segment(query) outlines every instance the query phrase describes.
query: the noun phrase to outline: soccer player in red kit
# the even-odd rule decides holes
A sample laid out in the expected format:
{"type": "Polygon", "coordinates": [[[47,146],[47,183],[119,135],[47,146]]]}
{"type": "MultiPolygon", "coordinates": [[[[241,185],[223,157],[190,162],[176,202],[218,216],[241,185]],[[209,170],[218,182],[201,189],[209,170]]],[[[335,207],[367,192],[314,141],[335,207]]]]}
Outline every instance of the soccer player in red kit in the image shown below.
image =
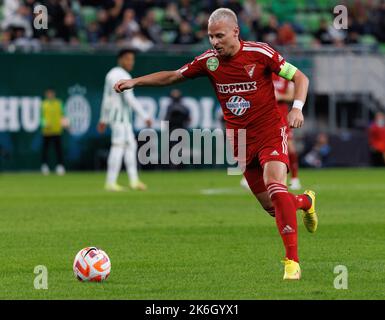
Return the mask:
{"type": "Polygon", "coordinates": [[[381,112],[377,112],[374,119],[373,123],[369,126],[369,143],[372,153],[372,164],[376,166],[385,164],[385,114],[381,112]],[[381,157],[378,156],[381,155],[381,157]],[[378,160],[381,159],[381,161],[378,160]]]}
{"type": "Polygon", "coordinates": [[[118,92],[138,86],[157,86],[168,85],[201,76],[207,76],[212,83],[224,114],[227,129],[234,129],[233,143],[235,156],[238,155],[237,129],[246,129],[246,167],[244,174],[252,191],[263,207],[275,220],[286,250],[284,279],[300,280],[301,272],[298,255],[296,209],[303,209],[303,220],[308,231],[312,232],[316,230],[318,221],[315,209],[315,194],[311,190],[296,196],[287,191],[286,181],[289,162],[287,144],[287,123],[294,128],[301,127],[304,120],[302,112],[308,89],[308,79],[302,72],[290,64],[277,52],[265,43],[247,42],[239,39],[239,28],[236,15],[231,9],[219,8],[211,14],[208,23],[208,36],[213,49],[207,51],[176,71],[162,71],[129,80],[119,80],[113,88],[118,92]],[[277,108],[272,79],[272,72],[293,81],[295,85],[295,99],[287,120],[284,120],[277,108]]]}

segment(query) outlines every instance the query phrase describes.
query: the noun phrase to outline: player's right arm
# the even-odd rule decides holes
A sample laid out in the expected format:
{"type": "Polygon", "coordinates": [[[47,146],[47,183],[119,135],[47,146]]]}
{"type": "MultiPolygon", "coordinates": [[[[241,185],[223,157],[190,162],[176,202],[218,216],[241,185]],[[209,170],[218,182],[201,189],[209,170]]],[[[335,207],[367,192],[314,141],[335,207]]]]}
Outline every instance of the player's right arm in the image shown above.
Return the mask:
{"type": "Polygon", "coordinates": [[[150,74],[140,77],[127,80],[121,80],[117,82],[114,86],[115,91],[119,93],[123,92],[125,90],[133,88],[136,86],[165,86],[170,85],[181,82],[187,79],[191,79],[202,76],[206,75],[207,71],[205,67],[206,64],[204,59],[215,54],[211,51],[213,50],[209,50],[197,57],[191,62],[185,65],[177,70],[171,71],[162,71],[150,74]]]}
{"type": "Polygon", "coordinates": [[[162,71],[150,74],[136,78],[125,80],[119,80],[114,86],[115,91],[119,93],[123,92],[125,90],[133,88],[136,86],[165,86],[184,81],[186,79],[178,69],[174,71],[162,71]]]}

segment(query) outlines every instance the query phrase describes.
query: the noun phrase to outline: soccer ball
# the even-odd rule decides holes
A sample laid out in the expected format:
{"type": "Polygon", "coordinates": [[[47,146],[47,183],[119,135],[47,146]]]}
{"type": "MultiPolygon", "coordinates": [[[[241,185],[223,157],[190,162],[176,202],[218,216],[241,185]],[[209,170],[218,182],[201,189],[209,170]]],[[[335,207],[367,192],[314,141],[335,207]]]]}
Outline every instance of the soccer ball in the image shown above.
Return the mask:
{"type": "Polygon", "coordinates": [[[111,263],[109,258],[107,254],[102,250],[98,248],[94,247],[86,247],[78,252],[74,260],[73,267],[74,273],[78,280],[83,281],[89,281],[100,282],[104,280],[109,276],[111,269],[111,263]]]}

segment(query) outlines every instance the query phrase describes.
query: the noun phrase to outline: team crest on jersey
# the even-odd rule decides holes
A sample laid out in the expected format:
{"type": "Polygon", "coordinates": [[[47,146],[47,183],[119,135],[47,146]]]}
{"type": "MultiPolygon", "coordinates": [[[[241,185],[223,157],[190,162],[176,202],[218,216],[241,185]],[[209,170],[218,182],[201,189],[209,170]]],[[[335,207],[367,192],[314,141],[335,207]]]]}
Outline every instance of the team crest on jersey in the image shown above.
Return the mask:
{"type": "Polygon", "coordinates": [[[244,67],[250,78],[254,77],[253,76],[256,65],[257,64],[250,64],[252,65],[248,65],[244,66],[244,67]]]}
{"type": "Polygon", "coordinates": [[[226,107],[235,115],[240,116],[244,114],[250,106],[250,102],[239,96],[232,96],[226,103],[226,107]]]}
{"type": "Polygon", "coordinates": [[[216,57],[212,57],[208,59],[206,63],[207,67],[210,71],[214,71],[218,68],[219,64],[219,62],[217,58],[216,57]]]}

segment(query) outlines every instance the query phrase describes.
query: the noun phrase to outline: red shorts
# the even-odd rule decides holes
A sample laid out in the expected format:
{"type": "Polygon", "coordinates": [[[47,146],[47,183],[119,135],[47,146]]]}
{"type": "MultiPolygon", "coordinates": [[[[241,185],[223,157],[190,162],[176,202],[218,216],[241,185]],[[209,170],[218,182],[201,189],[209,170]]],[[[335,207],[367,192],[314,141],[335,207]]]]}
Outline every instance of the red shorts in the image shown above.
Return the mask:
{"type": "Polygon", "coordinates": [[[243,173],[251,189],[255,195],[262,192],[267,191],[263,179],[263,168],[266,163],[272,161],[279,161],[285,163],[288,169],[289,168],[288,145],[287,141],[288,141],[287,127],[285,126],[278,129],[274,130],[274,134],[272,134],[263,139],[261,143],[255,143],[247,145],[246,150],[246,169],[243,173]]]}
{"type": "Polygon", "coordinates": [[[280,103],[279,101],[278,105],[278,109],[284,120],[287,126],[287,128],[288,140],[292,140],[294,138],[292,129],[289,126],[287,121],[287,117],[289,112],[289,107],[287,103],[280,103]]]}

